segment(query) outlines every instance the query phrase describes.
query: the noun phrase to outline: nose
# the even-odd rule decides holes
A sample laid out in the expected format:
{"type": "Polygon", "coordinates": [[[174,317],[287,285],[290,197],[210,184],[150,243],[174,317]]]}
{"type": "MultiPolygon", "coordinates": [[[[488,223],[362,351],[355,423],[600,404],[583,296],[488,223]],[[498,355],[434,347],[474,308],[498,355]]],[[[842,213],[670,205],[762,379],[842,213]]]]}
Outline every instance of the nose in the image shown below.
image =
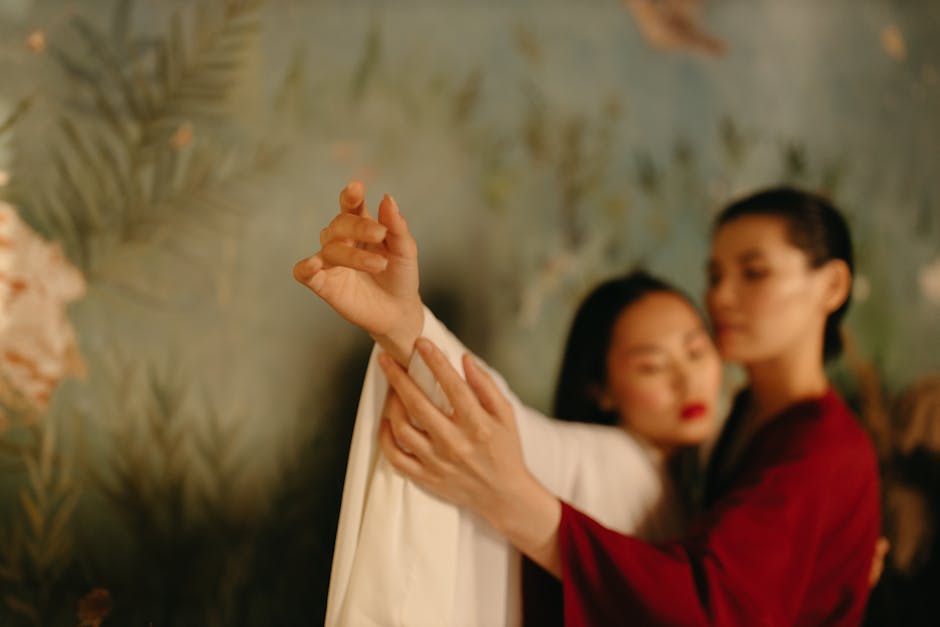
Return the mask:
{"type": "Polygon", "coordinates": [[[711,282],[706,293],[706,304],[713,317],[715,313],[731,306],[734,299],[734,287],[731,280],[727,277],[718,277],[711,282]]]}
{"type": "Polygon", "coordinates": [[[683,359],[682,362],[676,364],[673,374],[673,387],[674,391],[678,397],[683,398],[686,396],[690,388],[692,373],[692,365],[683,359]]]}

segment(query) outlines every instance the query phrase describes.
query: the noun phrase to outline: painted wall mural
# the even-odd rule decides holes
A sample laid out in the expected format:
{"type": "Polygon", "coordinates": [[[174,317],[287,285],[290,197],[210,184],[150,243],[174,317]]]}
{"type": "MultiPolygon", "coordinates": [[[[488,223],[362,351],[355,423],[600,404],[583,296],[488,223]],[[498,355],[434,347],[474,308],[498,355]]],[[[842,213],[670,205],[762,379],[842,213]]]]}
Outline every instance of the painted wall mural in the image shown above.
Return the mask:
{"type": "MultiPolygon", "coordinates": [[[[845,208],[855,235],[859,274],[849,320],[850,350],[832,374],[872,431],[889,471],[898,451],[940,451],[940,416],[934,403],[940,354],[940,3],[891,0],[613,0],[480,2],[240,0],[0,0],[0,342],[0,623],[7,625],[305,625],[321,622],[351,423],[370,342],[290,279],[293,262],[312,253],[348,178],[363,179],[373,207],[385,192],[394,193],[419,242],[424,298],[479,354],[502,372],[522,398],[547,410],[567,325],[580,298],[598,280],[641,264],[701,298],[711,217],[731,196],[785,181],[820,190],[845,208]]],[[[921,491],[891,481],[887,485],[888,528],[906,543],[892,568],[908,577],[933,530],[897,531],[927,506],[921,491]]]]}

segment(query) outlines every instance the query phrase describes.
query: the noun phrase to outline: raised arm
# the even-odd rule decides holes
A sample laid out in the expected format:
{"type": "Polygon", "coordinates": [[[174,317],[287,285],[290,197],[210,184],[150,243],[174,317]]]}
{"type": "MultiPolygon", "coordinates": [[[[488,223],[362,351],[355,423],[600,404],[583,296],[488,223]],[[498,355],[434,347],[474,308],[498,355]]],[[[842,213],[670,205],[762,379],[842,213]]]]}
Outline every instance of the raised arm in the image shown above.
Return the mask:
{"type": "MultiPolygon", "coordinates": [[[[435,343],[458,372],[463,372],[460,361],[468,349],[423,306],[419,293],[417,245],[394,199],[386,194],[379,206],[377,221],[366,210],[364,185],[352,180],[339,195],[340,212],[320,234],[321,250],[294,265],[294,277],[349,321],[367,331],[388,354],[411,372],[419,388],[445,410],[447,403],[434,378],[413,352],[415,341],[422,333],[435,343]]],[[[551,492],[600,516],[604,522],[620,529],[637,529],[661,493],[660,479],[652,474],[637,445],[616,428],[580,425],[552,420],[522,403],[498,374],[483,366],[511,406],[529,471],[551,492]],[[612,476],[631,482],[628,496],[615,499],[607,498],[619,488],[612,476]]]]}
{"type": "Polygon", "coordinates": [[[407,364],[422,328],[423,308],[418,290],[419,279],[416,243],[394,199],[386,194],[379,205],[377,221],[366,209],[364,184],[352,180],[342,191],[339,198],[340,212],[320,234],[320,250],[315,254],[296,263],[293,269],[295,279],[313,291],[348,321],[365,330],[390,354],[401,364],[407,364]]]}

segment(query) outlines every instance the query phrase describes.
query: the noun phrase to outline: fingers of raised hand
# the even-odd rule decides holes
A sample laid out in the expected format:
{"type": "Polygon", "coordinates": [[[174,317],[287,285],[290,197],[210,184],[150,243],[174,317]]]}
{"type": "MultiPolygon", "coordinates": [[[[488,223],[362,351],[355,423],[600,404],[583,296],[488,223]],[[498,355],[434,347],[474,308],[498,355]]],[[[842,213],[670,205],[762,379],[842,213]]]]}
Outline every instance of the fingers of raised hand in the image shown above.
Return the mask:
{"type": "Polygon", "coordinates": [[[340,241],[346,243],[379,244],[383,242],[388,231],[387,227],[370,218],[346,213],[341,213],[334,218],[327,227],[320,232],[320,243],[322,248],[331,242],[340,241]]]}
{"type": "Polygon", "coordinates": [[[297,262],[293,267],[293,277],[300,283],[312,288],[311,279],[326,266],[323,261],[322,255],[318,253],[314,256],[303,259],[297,262]]]}
{"type": "Polygon", "coordinates": [[[384,271],[388,264],[388,259],[382,254],[358,248],[354,246],[339,242],[331,242],[324,247],[320,253],[325,264],[332,266],[339,266],[372,273],[384,271]]]}
{"type": "Polygon", "coordinates": [[[340,209],[341,213],[348,213],[368,217],[370,215],[366,207],[365,200],[365,185],[360,181],[351,179],[340,193],[339,200],[340,209]]]}
{"type": "Polygon", "coordinates": [[[417,257],[417,244],[398,208],[396,201],[391,196],[386,194],[379,205],[378,220],[382,225],[388,227],[388,233],[385,241],[388,248],[395,255],[406,258],[413,259],[417,257]]]}

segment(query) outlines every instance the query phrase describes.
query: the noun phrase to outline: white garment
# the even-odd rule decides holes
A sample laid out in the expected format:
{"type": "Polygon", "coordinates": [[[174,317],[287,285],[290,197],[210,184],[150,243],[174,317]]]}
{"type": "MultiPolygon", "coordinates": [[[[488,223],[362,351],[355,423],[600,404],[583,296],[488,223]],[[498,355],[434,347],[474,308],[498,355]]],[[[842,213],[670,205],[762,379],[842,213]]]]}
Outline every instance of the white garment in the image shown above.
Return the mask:
{"type": "MultiPolygon", "coordinates": [[[[376,345],[370,359],[359,404],[349,458],[333,560],[326,618],[326,627],[510,627],[520,624],[520,557],[510,544],[479,516],[438,499],[398,474],[377,449],[377,433],[388,385],[375,359],[380,350],[376,345]]],[[[620,428],[555,421],[521,404],[498,375],[490,371],[512,402],[526,462],[533,475],[554,494],[609,527],[655,540],[675,536],[679,529],[678,507],[660,462],[620,428]]],[[[458,372],[462,372],[461,357],[468,350],[426,309],[422,334],[442,349],[458,372]]],[[[449,411],[448,402],[424,362],[415,353],[408,372],[437,406],[449,411]]]]}

